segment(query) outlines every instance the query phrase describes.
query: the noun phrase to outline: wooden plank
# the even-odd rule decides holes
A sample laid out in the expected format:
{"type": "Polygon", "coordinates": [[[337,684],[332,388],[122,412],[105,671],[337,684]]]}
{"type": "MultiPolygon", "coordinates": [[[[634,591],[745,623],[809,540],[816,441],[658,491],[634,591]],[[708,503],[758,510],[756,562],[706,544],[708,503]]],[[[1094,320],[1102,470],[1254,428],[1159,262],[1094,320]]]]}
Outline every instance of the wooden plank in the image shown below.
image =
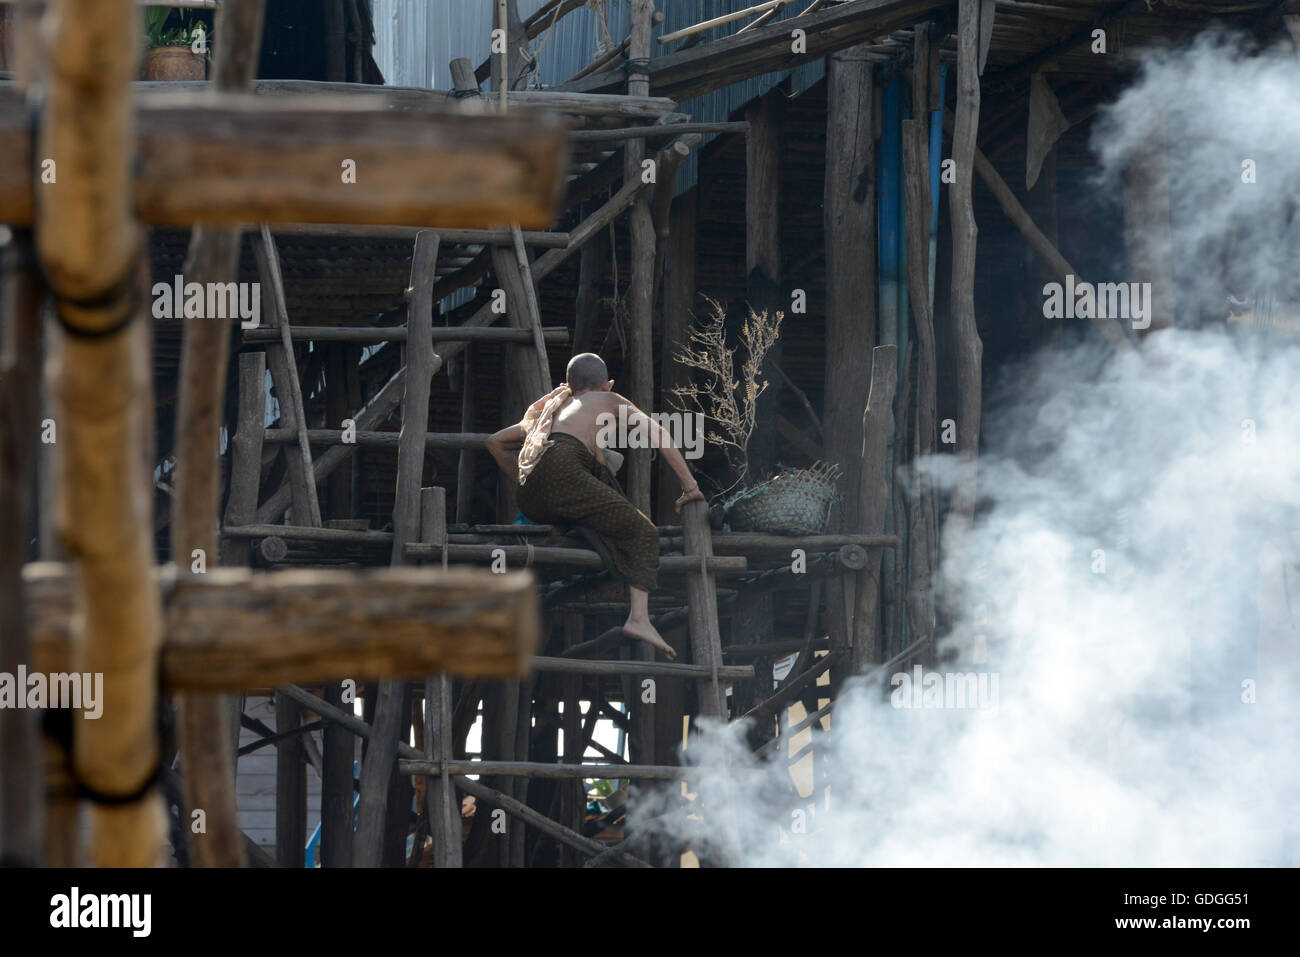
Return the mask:
{"type": "MultiPolygon", "coordinates": [[[[246,95],[171,93],[144,98],[137,117],[139,153],[121,195],[141,219],[157,225],[188,226],[196,222],[233,225],[270,221],[473,228],[512,220],[529,229],[546,229],[555,218],[568,167],[568,139],[559,120],[542,114],[501,116],[443,115],[370,111],[361,100],[331,103],[311,98],[271,98],[246,95]]],[[[17,163],[0,180],[0,220],[21,226],[32,223],[31,196],[37,164],[17,163]]],[[[14,156],[32,156],[30,125],[23,102],[10,93],[0,97],[0,130],[14,156]]]]}
{"type": "MultiPolygon", "coordinates": [[[[492,573],[467,569],[298,569],[267,573],[220,567],[200,576],[180,578],[166,569],[157,573],[172,589],[165,622],[168,638],[162,653],[162,682],[165,689],[229,690],[277,686],[287,681],[324,682],[345,675],[359,680],[391,675],[421,676],[445,671],[455,675],[508,677],[525,673],[537,649],[539,614],[533,576],[527,572],[492,573]]],[[[69,671],[69,637],[74,624],[74,581],[66,566],[38,562],[25,567],[33,648],[41,671],[69,671]]]]}

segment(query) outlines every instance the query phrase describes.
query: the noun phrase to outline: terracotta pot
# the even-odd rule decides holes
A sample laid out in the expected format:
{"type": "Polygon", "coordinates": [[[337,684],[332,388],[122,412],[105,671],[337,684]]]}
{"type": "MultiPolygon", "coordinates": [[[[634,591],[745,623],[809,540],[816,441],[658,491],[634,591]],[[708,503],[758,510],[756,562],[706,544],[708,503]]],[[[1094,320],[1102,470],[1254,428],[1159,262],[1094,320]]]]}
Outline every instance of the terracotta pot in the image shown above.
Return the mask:
{"type": "Polygon", "coordinates": [[[145,81],[184,81],[205,79],[206,67],[205,57],[201,54],[194,53],[190,46],[179,46],[153,47],[146,52],[143,72],[145,81]]]}

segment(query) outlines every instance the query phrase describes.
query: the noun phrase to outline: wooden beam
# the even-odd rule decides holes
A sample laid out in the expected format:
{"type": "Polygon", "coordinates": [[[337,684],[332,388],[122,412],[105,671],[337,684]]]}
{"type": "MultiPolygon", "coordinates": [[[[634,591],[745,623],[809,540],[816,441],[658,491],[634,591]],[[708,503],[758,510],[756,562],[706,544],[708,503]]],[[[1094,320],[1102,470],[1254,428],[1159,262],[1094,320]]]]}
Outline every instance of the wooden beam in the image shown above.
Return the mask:
{"type": "MultiPolygon", "coordinates": [[[[160,573],[169,590],[161,678],[165,690],[235,690],[278,686],[289,681],[326,682],[344,675],[360,680],[392,675],[421,676],[445,671],[456,675],[506,677],[525,673],[538,641],[539,615],[533,576],[527,572],[490,573],[466,569],[440,571],[411,568],[354,570],[306,569],[257,574],[246,569],[217,568],[203,576],[179,577],[171,570],[160,573]]],[[[70,671],[74,581],[66,565],[38,562],[23,569],[29,597],[29,620],[36,662],[41,671],[70,671]]]]}
{"type": "MultiPolygon", "coordinates": [[[[430,227],[308,223],[279,223],[270,226],[272,234],[409,240],[413,242],[418,233],[430,227]]],[[[440,240],[445,245],[481,245],[507,243],[512,241],[511,231],[498,229],[438,229],[440,240]]],[[[570,236],[566,232],[523,230],[525,244],[550,248],[563,248],[569,244],[570,236]]]]}
{"type": "MultiPolygon", "coordinates": [[[[153,225],[188,226],[196,222],[233,225],[271,221],[450,227],[477,227],[492,221],[514,221],[533,230],[549,227],[557,211],[568,166],[568,140],[558,120],[541,114],[500,116],[444,115],[368,111],[359,102],[336,104],[309,98],[273,98],[218,93],[153,95],[142,101],[138,118],[139,146],[132,177],[122,185],[122,204],[153,225]]],[[[32,219],[31,191],[40,166],[26,161],[0,179],[0,221],[26,226],[32,219]]],[[[13,94],[0,97],[0,132],[15,157],[33,157],[27,109],[13,94]]],[[[59,171],[74,177],[74,154],[61,155],[59,171]]]]}

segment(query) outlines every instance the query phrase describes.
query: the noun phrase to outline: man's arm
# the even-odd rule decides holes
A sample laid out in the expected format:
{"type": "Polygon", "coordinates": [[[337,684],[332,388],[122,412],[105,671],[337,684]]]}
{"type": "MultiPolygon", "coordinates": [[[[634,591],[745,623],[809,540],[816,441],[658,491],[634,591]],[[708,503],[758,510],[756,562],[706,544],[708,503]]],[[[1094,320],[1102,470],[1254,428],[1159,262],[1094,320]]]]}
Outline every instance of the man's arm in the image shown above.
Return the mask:
{"type": "Polygon", "coordinates": [[[518,451],[522,446],[525,435],[521,425],[515,424],[505,428],[490,436],[486,442],[486,447],[502,471],[514,481],[518,483],[518,451]]]}
{"type": "Polygon", "coordinates": [[[615,413],[620,405],[627,407],[626,419],[629,428],[638,428],[641,421],[646,423],[654,447],[658,449],[680,481],[684,494],[676,501],[677,511],[687,502],[704,499],[687,463],[675,445],[670,434],[651,417],[645,414],[629,400],[616,393],[610,393],[615,413]]]}

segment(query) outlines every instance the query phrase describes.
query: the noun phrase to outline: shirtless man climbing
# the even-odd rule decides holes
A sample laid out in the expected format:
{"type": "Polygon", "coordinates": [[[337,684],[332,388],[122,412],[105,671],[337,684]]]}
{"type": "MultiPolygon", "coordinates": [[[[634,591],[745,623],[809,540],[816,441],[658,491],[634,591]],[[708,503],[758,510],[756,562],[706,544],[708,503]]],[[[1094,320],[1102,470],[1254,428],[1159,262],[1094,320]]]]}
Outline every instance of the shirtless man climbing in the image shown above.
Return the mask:
{"type": "Polygon", "coordinates": [[[604,361],[593,353],[574,355],[567,367],[566,382],[532,404],[521,421],[498,432],[487,441],[487,447],[504,473],[519,483],[519,507],[528,518],[537,523],[580,526],[600,548],[615,575],[629,582],[630,612],[622,630],[662,651],[671,659],[676,654],[649,621],[648,595],[656,586],[659,556],[657,527],[623,495],[596,440],[606,415],[618,417],[622,406],[629,430],[645,422],[653,442],[680,480],[684,492],[675,502],[678,513],[685,503],[704,499],[684,459],[667,432],[626,398],[613,391],[604,361]]]}

